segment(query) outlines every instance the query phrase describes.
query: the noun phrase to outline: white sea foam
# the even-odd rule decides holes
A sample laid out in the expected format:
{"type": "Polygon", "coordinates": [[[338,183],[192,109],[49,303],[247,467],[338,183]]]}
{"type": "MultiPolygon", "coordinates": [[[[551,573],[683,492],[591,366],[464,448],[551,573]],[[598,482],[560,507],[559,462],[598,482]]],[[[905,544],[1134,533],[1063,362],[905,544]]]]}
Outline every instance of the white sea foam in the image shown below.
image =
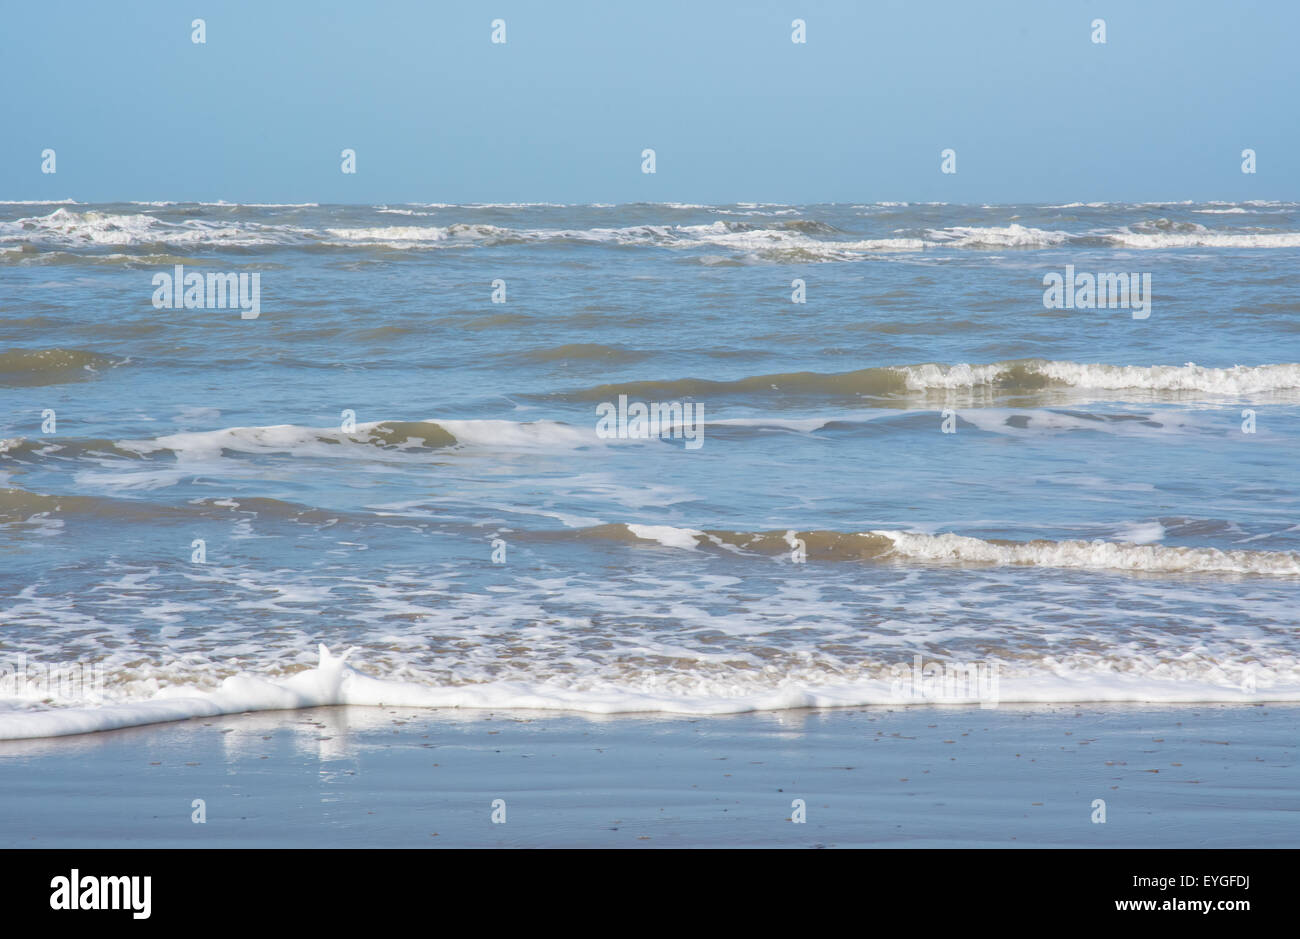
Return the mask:
{"type": "Polygon", "coordinates": [[[329,228],[324,231],[336,243],[377,244],[392,244],[396,246],[446,241],[449,237],[449,228],[440,226],[388,226],[384,227],[354,228],[329,228]]]}
{"type": "Polygon", "coordinates": [[[1120,541],[1140,545],[1162,541],[1166,535],[1166,530],[1161,523],[1149,520],[1126,523],[1116,532],[1116,536],[1120,541]]]}
{"type": "Polygon", "coordinates": [[[722,247],[760,258],[767,257],[778,259],[782,257],[799,256],[816,261],[850,260],[875,252],[904,251],[921,251],[927,246],[922,239],[896,237],[852,240],[835,240],[813,237],[801,231],[788,229],[737,229],[727,222],[720,221],[705,225],[679,226],[674,230],[679,237],[676,247],[722,247]]]}
{"type": "Polygon", "coordinates": [[[1244,233],[1230,233],[1203,231],[1180,233],[1173,232],[1143,233],[1126,231],[1105,234],[1106,240],[1124,247],[1142,249],[1182,248],[1189,247],[1234,248],[1289,248],[1300,247],[1300,232],[1244,233]]]}
{"type": "Polygon", "coordinates": [[[632,524],[627,524],[627,529],[639,539],[655,541],[665,546],[686,549],[693,549],[697,547],[699,538],[705,535],[701,531],[670,526],[659,526],[632,524]]]}
{"type": "Polygon", "coordinates": [[[924,561],[1168,573],[1187,573],[1248,574],[1278,576],[1300,576],[1300,553],[1277,551],[1222,550],[1203,547],[1179,547],[1099,541],[1038,541],[1019,543],[1001,543],[952,534],[933,535],[892,530],[874,530],[865,534],[888,538],[892,543],[892,554],[897,557],[924,561]]]}
{"type": "Polygon", "coordinates": [[[1290,667],[1242,683],[1239,668],[1209,668],[1192,678],[1158,669],[1125,672],[1095,662],[1091,668],[1071,668],[1054,660],[987,673],[979,683],[927,698],[901,662],[879,668],[874,676],[832,685],[783,680],[762,689],[739,677],[733,682],[704,681],[659,688],[620,685],[611,681],[582,684],[503,682],[440,685],[375,678],[351,667],[321,644],[318,666],[280,680],[245,674],[230,677],[212,692],[184,686],[168,686],[151,698],[87,707],[45,708],[7,708],[0,711],[0,739],[24,739],[69,735],[202,717],[337,705],[388,707],[567,710],[603,714],[659,712],[707,715],[813,707],[896,706],[933,703],[993,706],[1003,703],[1041,703],[1126,701],[1171,703],[1300,701],[1300,683],[1290,667]]]}
{"type": "MultiPolygon", "coordinates": [[[[615,228],[605,227],[563,229],[517,228],[463,222],[442,226],[344,226],[317,228],[229,218],[168,221],[146,213],[129,214],[94,211],[74,211],[61,207],[47,215],[0,223],[0,243],[32,243],[68,248],[83,246],[132,246],[145,244],[259,246],[320,243],[338,245],[382,245],[404,250],[496,244],[564,241],[625,246],[645,245],[681,249],[719,248],[758,260],[852,261],[884,252],[917,252],[936,247],[963,249],[1042,248],[1101,241],[1133,249],[1202,247],[1245,248],[1300,248],[1300,232],[1212,231],[1186,222],[1172,231],[1144,223],[1128,229],[1075,233],[1028,227],[1015,222],[1005,226],[971,226],[927,230],[924,239],[897,233],[887,237],[849,238],[828,229],[809,232],[788,221],[773,222],[771,228],[754,228],[723,220],[697,225],[647,224],[615,228]]],[[[199,203],[218,208],[316,208],[316,204],[223,203],[199,203]]],[[[378,213],[408,216],[425,215],[415,209],[379,206],[378,213]]],[[[1209,214],[1240,214],[1240,207],[1197,210],[1209,214]]],[[[484,205],[458,208],[522,208],[526,205],[484,205]]],[[[780,207],[765,214],[797,214],[798,210],[780,207]]],[[[136,203],[165,208],[173,203],[136,203]]],[[[13,204],[58,205],[75,203],[9,203],[13,204]]]]}
{"type": "MultiPolygon", "coordinates": [[[[1008,226],[977,227],[959,227],[927,230],[927,236],[931,244],[952,248],[1045,248],[1101,240],[1121,247],[1150,250],[1193,247],[1238,248],[1287,248],[1300,247],[1300,232],[1226,232],[1212,231],[1198,225],[1185,225],[1190,231],[1133,231],[1129,229],[1080,233],[1047,230],[1013,224],[1008,226]]],[[[1230,210],[1205,210],[1209,212],[1221,211],[1225,214],[1236,214],[1230,210]]]]}
{"type": "Polygon", "coordinates": [[[1050,231],[1013,224],[1005,227],[956,227],[937,230],[929,230],[928,234],[932,241],[947,247],[972,248],[1025,248],[1055,246],[1064,243],[1071,237],[1069,233],[1061,231],[1050,231]]]}
{"type": "MultiPolygon", "coordinates": [[[[424,425],[434,435],[439,427],[452,435],[459,446],[512,449],[517,448],[565,449],[602,444],[593,431],[556,421],[516,422],[492,419],[445,419],[413,422],[381,421],[357,422],[355,431],[346,434],[336,426],[320,428],[299,425],[239,426],[206,431],[181,432],[150,439],[120,440],[117,447],[143,454],[166,450],[191,458],[213,458],[225,451],[255,454],[286,453],[296,456],[339,457],[342,453],[339,445],[370,447],[372,434],[385,425],[406,424],[424,425]]],[[[407,443],[419,447],[421,429],[412,426],[407,443]]]]}
{"type": "MultiPolygon", "coordinates": [[[[1000,542],[959,535],[883,529],[862,532],[859,536],[883,539],[888,546],[882,556],[932,562],[1161,573],[1209,573],[1291,577],[1300,575],[1300,553],[1283,551],[1221,550],[1216,548],[1155,545],[1165,537],[1165,530],[1157,521],[1127,524],[1119,532],[1128,541],[1060,541],[1000,542]]],[[[626,528],[639,538],[682,549],[694,549],[708,542],[723,545],[712,535],[690,528],[627,524],[626,528]]]]}
{"type": "Polygon", "coordinates": [[[386,245],[393,247],[426,247],[448,242],[463,243],[510,237],[513,233],[508,229],[482,224],[457,224],[449,226],[387,226],[360,228],[331,228],[323,230],[330,244],[353,244],[386,245]]]}
{"type": "MultiPolygon", "coordinates": [[[[231,202],[223,200],[212,202],[199,202],[198,205],[206,207],[239,208],[314,208],[319,207],[319,203],[259,203],[231,202]]],[[[157,205],[174,205],[180,203],[150,203],[157,205]]]]}
{"type": "MultiPolygon", "coordinates": [[[[619,245],[656,245],[685,249],[714,246],[760,257],[800,254],[812,260],[845,260],[880,251],[921,251],[926,245],[921,239],[910,238],[835,240],[812,237],[795,229],[738,229],[722,220],[711,224],[679,226],[648,224],[613,228],[559,229],[514,229],[482,223],[459,223],[443,226],[425,225],[309,228],[298,226],[190,219],[170,223],[147,213],[119,214],[92,211],[75,212],[60,208],[48,215],[0,223],[0,242],[49,244],[60,247],[95,246],[131,246],[144,244],[260,246],[301,244],[317,240],[335,245],[381,245],[401,249],[444,247],[481,243],[566,241],[619,245]]],[[[426,214],[411,209],[382,208],[378,212],[410,216],[426,214]]],[[[255,204],[259,207],[301,208],[310,204],[287,205],[255,204]]],[[[216,207],[238,207],[232,203],[201,203],[216,207]]]]}
{"type": "MultiPolygon", "coordinates": [[[[510,448],[571,449],[603,444],[592,429],[549,420],[523,422],[489,419],[464,420],[444,419],[435,422],[455,437],[458,443],[466,446],[490,448],[510,448]]],[[[376,427],[377,422],[365,426],[376,427]]]]}
{"type": "Polygon", "coordinates": [[[1181,366],[1129,366],[1061,361],[1026,360],[982,365],[958,364],[929,364],[893,367],[903,374],[908,388],[917,391],[936,389],[962,389],[994,384],[1018,376],[1038,376],[1052,383],[1075,388],[1114,391],[1128,389],[1173,392],[1196,392],[1220,395],[1238,396],[1300,389],[1300,363],[1212,368],[1189,363],[1181,366]]]}
{"type": "Polygon", "coordinates": [[[468,203],[462,204],[458,207],[477,209],[490,208],[494,209],[509,208],[567,208],[570,204],[564,204],[544,202],[523,202],[501,203],[468,203]]]}
{"type": "Polygon", "coordinates": [[[984,432],[1018,436],[1070,433],[1076,432],[1103,433],[1119,436],[1147,436],[1202,431],[1207,429],[1192,416],[1181,412],[1173,416],[1161,414],[1158,420],[1140,414],[1129,414],[1119,420],[1108,420],[1105,413],[1078,414],[1049,409],[982,407],[962,409],[960,418],[984,432]]]}
{"type": "Polygon", "coordinates": [[[0,223],[0,242],[38,243],[64,247],[95,245],[123,246],[158,243],[179,245],[222,244],[237,246],[271,245],[283,241],[283,230],[265,226],[238,226],[193,219],[175,223],[165,222],[147,213],[131,214],[102,213],[97,211],[75,212],[61,208],[48,215],[0,223]]]}

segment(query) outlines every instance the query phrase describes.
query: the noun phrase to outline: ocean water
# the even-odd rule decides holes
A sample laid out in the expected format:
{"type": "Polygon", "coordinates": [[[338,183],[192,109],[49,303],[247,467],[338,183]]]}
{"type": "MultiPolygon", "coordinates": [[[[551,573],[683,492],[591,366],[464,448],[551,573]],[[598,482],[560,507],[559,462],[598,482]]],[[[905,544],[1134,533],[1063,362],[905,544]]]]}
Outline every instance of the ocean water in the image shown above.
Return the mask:
{"type": "Polygon", "coordinates": [[[68,733],[202,714],[328,703],[711,713],[798,706],[1033,701],[1300,701],[1300,292],[1300,204],[1275,202],[1028,205],[394,205],[70,204],[0,203],[0,739],[68,733]],[[258,275],[258,315],[154,299],[179,264],[183,273],[258,275]],[[1149,274],[1149,304],[1048,306],[1045,276],[1149,274]],[[657,434],[619,433],[609,411],[666,406],[657,434]]]}

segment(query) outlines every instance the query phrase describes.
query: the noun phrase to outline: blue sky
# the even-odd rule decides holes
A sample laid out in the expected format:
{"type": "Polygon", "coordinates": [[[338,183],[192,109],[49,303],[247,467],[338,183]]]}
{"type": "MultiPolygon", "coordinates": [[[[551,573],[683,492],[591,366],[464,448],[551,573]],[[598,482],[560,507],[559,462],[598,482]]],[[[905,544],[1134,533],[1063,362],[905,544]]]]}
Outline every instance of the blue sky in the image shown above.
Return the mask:
{"type": "Polygon", "coordinates": [[[7,79],[0,105],[0,199],[334,202],[928,201],[973,202],[1300,198],[1295,37],[1300,34],[1300,3],[1278,2],[1011,2],[843,0],[592,2],[384,2],[44,2],[6,5],[0,43],[7,79]],[[1240,152],[1249,146],[1259,154],[1256,175],[1240,173],[1240,152]],[[340,173],[340,150],[357,150],[357,175],[340,173]],[[940,151],[957,150],[957,174],[940,173],[940,151]],[[206,19],[207,44],[191,43],[190,20],[206,19]],[[507,44],[490,43],[490,22],[507,21],[507,44]],[[57,174],[39,172],[44,148],[57,151],[57,174]],[[657,174],[641,173],[641,150],[657,151],[657,174]],[[1091,43],[1091,21],[1106,19],[1107,44],[1091,43]],[[807,44],[789,41],[794,18],[807,21],[807,44]]]}

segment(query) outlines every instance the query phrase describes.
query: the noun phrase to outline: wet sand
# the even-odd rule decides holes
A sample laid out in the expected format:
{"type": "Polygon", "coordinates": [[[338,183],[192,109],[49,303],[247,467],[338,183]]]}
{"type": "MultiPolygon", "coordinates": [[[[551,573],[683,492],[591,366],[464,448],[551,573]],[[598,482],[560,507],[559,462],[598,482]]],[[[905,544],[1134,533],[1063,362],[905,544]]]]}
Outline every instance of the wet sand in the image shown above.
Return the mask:
{"type": "Polygon", "coordinates": [[[787,711],[700,718],[656,714],[602,718],[564,713],[460,711],[342,707],[202,719],[72,737],[0,743],[0,847],[977,847],[1294,847],[1300,844],[1300,706],[1006,706],[986,710],[953,707],[873,708],[787,711]],[[806,822],[794,823],[794,800],[803,800],[806,822]],[[1096,799],[1105,800],[1105,823],[1094,822],[1096,799]],[[207,822],[192,821],[201,798],[207,822]]]}

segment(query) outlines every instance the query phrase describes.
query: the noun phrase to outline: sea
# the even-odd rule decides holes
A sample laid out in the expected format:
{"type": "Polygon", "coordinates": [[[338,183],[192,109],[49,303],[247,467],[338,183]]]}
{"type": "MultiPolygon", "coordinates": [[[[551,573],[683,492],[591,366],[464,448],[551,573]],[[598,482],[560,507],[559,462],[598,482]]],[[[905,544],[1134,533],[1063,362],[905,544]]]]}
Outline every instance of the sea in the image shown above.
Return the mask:
{"type": "Polygon", "coordinates": [[[196,716],[336,704],[706,714],[808,707],[1300,701],[1300,204],[1274,201],[976,205],[891,203],[697,205],[76,203],[0,203],[0,739],[80,733],[196,716]]]}

